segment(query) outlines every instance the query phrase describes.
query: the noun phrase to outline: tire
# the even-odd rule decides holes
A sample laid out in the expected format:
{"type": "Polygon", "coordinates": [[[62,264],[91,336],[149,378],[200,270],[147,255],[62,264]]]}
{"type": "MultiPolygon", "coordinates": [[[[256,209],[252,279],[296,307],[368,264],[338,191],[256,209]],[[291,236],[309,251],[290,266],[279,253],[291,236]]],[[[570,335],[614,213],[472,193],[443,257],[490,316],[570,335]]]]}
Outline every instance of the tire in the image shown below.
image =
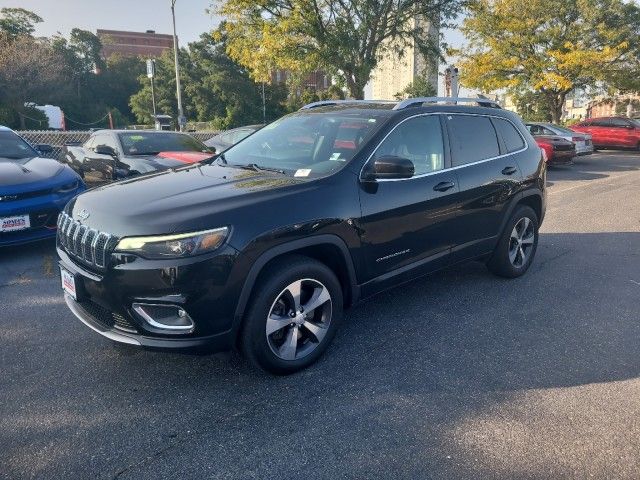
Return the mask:
{"type": "Polygon", "coordinates": [[[525,274],[532,262],[536,253],[539,235],[538,231],[539,225],[537,216],[533,209],[524,205],[517,207],[509,220],[495,249],[487,265],[490,271],[496,275],[507,278],[515,278],[525,274]]]}
{"type": "Polygon", "coordinates": [[[324,352],[330,343],[343,316],[343,297],[341,285],[333,272],[325,265],[311,258],[295,255],[282,258],[262,272],[254,288],[241,333],[241,350],[254,366],[271,373],[281,375],[290,374],[303,369],[315,362],[324,352]],[[291,317],[294,305],[298,306],[298,313],[291,317]],[[298,296],[299,300],[291,293],[301,292],[298,296]]]}

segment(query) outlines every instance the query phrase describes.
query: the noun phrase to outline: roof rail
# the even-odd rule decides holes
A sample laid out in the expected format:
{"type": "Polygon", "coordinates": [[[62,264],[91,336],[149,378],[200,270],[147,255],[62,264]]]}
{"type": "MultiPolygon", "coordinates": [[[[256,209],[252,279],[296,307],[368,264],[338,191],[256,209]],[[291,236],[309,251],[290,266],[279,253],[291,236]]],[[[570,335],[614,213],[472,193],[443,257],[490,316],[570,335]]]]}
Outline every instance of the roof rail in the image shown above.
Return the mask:
{"type": "Polygon", "coordinates": [[[396,104],[396,101],[378,100],[322,100],[324,101],[319,101],[308,104],[300,108],[300,110],[304,110],[311,109],[319,107],[337,105],[345,105],[352,104],[356,105],[361,104],[396,104]]]}
{"type": "Polygon", "coordinates": [[[420,97],[416,98],[409,98],[398,103],[394,108],[394,110],[400,110],[412,107],[420,106],[426,103],[446,103],[450,104],[467,103],[474,103],[480,106],[492,108],[503,108],[495,101],[484,98],[474,98],[452,97],[420,97]]]}

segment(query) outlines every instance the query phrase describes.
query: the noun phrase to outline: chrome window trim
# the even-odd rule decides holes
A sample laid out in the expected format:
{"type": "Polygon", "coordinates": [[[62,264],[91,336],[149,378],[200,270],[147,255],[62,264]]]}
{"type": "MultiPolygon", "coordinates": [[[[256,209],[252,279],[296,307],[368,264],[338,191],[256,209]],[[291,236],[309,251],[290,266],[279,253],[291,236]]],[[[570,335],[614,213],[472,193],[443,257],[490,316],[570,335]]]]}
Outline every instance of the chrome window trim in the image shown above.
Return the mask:
{"type": "MultiPolygon", "coordinates": [[[[473,162],[461,165],[445,168],[431,172],[413,176],[409,178],[395,179],[376,179],[376,183],[407,181],[426,177],[444,172],[456,170],[480,164],[499,159],[509,156],[521,153],[529,149],[529,145],[517,126],[510,119],[497,115],[450,112],[428,112],[414,115],[406,118],[396,124],[378,144],[364,163],[360,170],[359,179],[363,180],[363,171],[366,166],[371,160],[379,148],[396,129],[405,122],[412,119],[425,116],[436,115],[457,115],[476,116],[500,119],[505,120],[512,124],[518,133],[524,141],[525,147],[520,150],[473,162]]],[[[496,131],[496,137],[498,140],[498,134],[496,131]]],[[[452,144],[450,139],[449,144],[452,144]]]]}

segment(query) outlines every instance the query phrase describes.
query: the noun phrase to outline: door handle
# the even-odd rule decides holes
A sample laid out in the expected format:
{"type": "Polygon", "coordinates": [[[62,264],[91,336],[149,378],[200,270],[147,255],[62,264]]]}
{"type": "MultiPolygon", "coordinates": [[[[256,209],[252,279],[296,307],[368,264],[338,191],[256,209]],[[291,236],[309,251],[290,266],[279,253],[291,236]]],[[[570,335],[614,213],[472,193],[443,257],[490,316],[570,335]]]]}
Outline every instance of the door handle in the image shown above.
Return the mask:
{"type": "Polygon", "coordinates": [[[445,192],[456,186],[453,182],[441,182],[436,185],[433,188],[434,191],[445,192]]]}
{"type": "Polygon", "coordinates": [[[512,166],[508,166],[503,169],[502,172],[503,175],[511,175],[517,172],[517,168],[512,166]]]}

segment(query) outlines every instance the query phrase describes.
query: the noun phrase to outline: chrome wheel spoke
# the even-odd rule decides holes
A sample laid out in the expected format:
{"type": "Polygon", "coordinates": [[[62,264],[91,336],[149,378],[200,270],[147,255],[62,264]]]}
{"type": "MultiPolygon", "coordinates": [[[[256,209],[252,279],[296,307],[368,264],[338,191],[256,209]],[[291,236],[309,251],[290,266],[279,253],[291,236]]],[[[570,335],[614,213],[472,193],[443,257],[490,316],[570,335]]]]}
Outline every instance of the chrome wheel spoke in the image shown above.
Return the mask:
{"type": "Polygon", "coordinates": [[[304,312],[308,314],[312,312],[317,308],[323,305],[330,300],[330,295],[327,289],[323,287],[319,287],[314,290],[312,297],[309,300],[303,307],[304,308],[304,312]]]}
{"type": "Polygon", "coordinates": [[[268,336],[290,325],[291,323],[291,318],[286,316],[281,316],[272,314],[267,318],[266,332],[268,336]]]}
{"type": "Polygon", "coordinates": [[[281,346],[279,350],[279,356],[286,360],[294,360],[296,355],[297,346],[298,338],[298,326],[294,326],[289,329],[286,337],[284,342],[281,346]]]}
{"type": "Polygon", "coordinates": [[[521,266],[525,263],[526,259],[526,257],[523,249],[521,245],[518,250],[520,259],[520,266],[521,266]]]}
{"type": "Polygon", "coordinates": [[[326,334],[328,329],[327,327],[323,326],[308,321],[304,321],[303,325],[315,338],[316,343],[320,343],[326,334]]]}
{"type": "Polygon", "coordinates": [[[300,307],[300,300],[302,289],[302,280],[299,280],[292,283],[287,287],[286,291],[290,297],[292,303],[291,307],[296,311],[298,311],[300,307]]]}
{"type": "Polygon", "coordinates": [[[522,244],[525,245],[533,245],[534,241],[534,235],[535,234],[531,233],[532,234],[522,239],[522,244]]]}
{"type": "Polygon", "coordinates": [[[518,248],[511,248],[509,251],[509,258],[511,262],[511,263],[515,265],[516,260],[518,253],[518,248]]]}

